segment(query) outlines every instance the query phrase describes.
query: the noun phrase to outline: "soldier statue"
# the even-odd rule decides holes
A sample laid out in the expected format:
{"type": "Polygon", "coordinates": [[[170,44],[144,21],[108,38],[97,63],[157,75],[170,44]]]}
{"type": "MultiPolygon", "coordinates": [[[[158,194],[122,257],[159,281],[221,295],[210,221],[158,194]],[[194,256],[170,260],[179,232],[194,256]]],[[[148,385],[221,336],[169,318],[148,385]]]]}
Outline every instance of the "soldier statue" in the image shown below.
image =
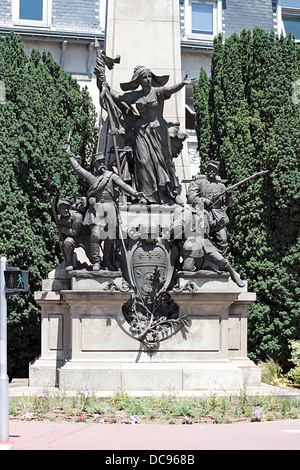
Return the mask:
{"type": "Polygon", "coordinates": [[[233,281],[241,288],[245,286],[245,284],[224,256],[220,252],[210,238],[211,226],[214,222],[209,212],[203,209],[203,204],[199,203],[196,207],[177,208],[174,212],[174,218],[172,234],[174,239],[178,239],[183,241],[182,250],[183,263],[182,268],[183,271],[194,272],[200,270],[204,260],[207,260],[217,267],[221,272],[224,271],[229,273],[233,281]]]}
{"type": "Polygon", "coordinates": [[[187,193],[187,202],[193,206],[202,202],[206,211],[211,215],[210,233],[211,237],[221,254],[225,255],[228,249],[227,232],[226,224],[227,225],[229,221],[224,206],[231,207],[233,204],[233,199],[232,194],[223,184],[219,175],[219,162],[211,161],[207,164],[206,175],[198,175],[193,182],[190,183],[187,193]]]}
{"type": "Polygon", "coordinates": [[[133,197],[143,201],[143,194],[136,191],[130,186],[125,183],[116,173],[108,170],[104,164],[105,158],[102,153],[95,154],[92,160],[93,172],[89,172],[79,165],[75,156],[71,151],[69,142],[65,142],[63,148],[69,159],[70,163],[73,168],[83,180],[87,182],[89,189],[87,193],[88,208],[83,221],[83,226],[89,226],[91,231],[91,250],[93,266],[93,271],[98,271],[101,267],[116,271],[114,264],[114,242],[116,238],[117,224],[117,216],[115,204],[117,197],[117,189],[122,190],[133,197]],[[101,263],[100,246],[103,239],[103,258],[101,263]]]}
{"type": "Polygon", "coordinates": [[[89,260],[91,256],[90,251],[90,232],[89,227],[83,225],[83,214],[76,207],[76,203],[75,198],[71,197],[66,198],[60,198],[57,203],[58,219],[58,229],[63,238],[63,243],[62,247],[66,260],[66,271],[71,271],[74,269],[73,264],[73,255],[75,248],[80,247],[84,248],[89,260]]]}

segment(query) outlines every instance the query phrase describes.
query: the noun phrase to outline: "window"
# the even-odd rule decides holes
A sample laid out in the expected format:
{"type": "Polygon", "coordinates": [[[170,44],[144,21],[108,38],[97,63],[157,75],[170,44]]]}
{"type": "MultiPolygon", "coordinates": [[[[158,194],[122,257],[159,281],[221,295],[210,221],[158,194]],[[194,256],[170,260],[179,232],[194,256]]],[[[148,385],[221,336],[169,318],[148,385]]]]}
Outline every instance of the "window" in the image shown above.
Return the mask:
{"type": "Polygon", "coordinates": [[[195,0],[185,0],[185,34],[188,39],[211,40],[221,31],[222,1],[217,0],[213,1],[195,0]]]}
{"type": "Polygon", "coordinates": [[[300,41],[300,0],[278,0],[278,30],[279,34],[284,33],[282,34],[286,35],[290,33],[295,36],[296,41],[300,41]]]}
{"type": "Polygon", "coordinates": [[[43,0],[20,0],[19,3],[19,17],[20,19],[29,20],[42,21],[43,19],[43,0]]]}
{"type": "Polygon", "coordinates": [[[287,35],[290,31],[292,35],[294,35],[296,40],[300,40],[300,11],[298,15],[283,14],[282,17],[285,32],[287,35]]]}
{"type": "Polygon", "coordinates": [[[12,0],[12,17],[14,24],[29,26],[46,27],[50,25],[51,13],[51,0],[12,0]]]}
{"type": "Polygon", "coordinates": [[[213,34],[213,4],[204,4],[196,2],[191,2],[192,14],[192,33],[201,34],[213,34]]]}

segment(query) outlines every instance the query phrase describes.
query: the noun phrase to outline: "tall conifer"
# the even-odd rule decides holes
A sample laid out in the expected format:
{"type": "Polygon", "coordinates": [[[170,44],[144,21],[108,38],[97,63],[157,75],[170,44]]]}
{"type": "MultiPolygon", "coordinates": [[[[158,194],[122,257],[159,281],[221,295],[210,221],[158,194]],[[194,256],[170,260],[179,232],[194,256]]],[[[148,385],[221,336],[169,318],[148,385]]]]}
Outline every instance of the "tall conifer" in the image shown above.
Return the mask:
{"type": "Polygon", "coordinates": [[[250,181],[235,192],[236,205],[228,211],[231,222],[229,228],[230,255],[242,276],[248,279],[250,290],[257,292],[257,301],[249,310],[249,344],[251,358],[264,359],[269,356],[281,361],[283,365],[287,365],[288,351],[287,345],[290,338],[300,338],[299,269],[299,209],[300,167],[299,162],[300,138],[300,100],[293,99],[294,85],[299,78],[299,48],[291,37],[276,37],[273,31],[269,33],[256,27],[253,32],[243,31],[240,36],[234,35],[224,41],[216,38],[212,58],[212,72],[210,82],[210,108],[209,113],[211,150],[209,155],[204,154],[203,163],[210,157],[221,162],[221,176],[228,179],[228,184],[233,184],[247,176],[264,169],[270,170],[268,175],[250,181]]]}
{"type": "Polygon", "coordinates": [[[12,375],[24,374],[30,361],[40,353],[40,312],[33,299],[33,292],[41,289],[41,280],[62,260],[57,243],[57,231],[49,205],[44,196],[44,187],[50,192],[54,201],[60,196],[81,194],[84,189],[69,164],[62,151],[62,144],[67,138],[71,125],[73,128],[72,147],[76,153],[82,156],[82,162],[85,166],[90,159],[96,139],[95,111],[87,91],[80,89],[78,83],[57,64],[49,52],[41,53],[34,49],[27,58],[19,35],[12,34],[0,40],[0,80],[5,86],[5,99],[0,107],[0,254],[7,257],[8,265],[16,266],[29,271],[30,291],[8,299],[8,371],[12,375]]]}
{"type": "Polygon", "coordinates": [[[202,67],[200,71],[199,81],[195,85],[193,89],[193,99],[195,107],[195,127],[197,135],[198,141],[198,147],[197,149],[203,160],[207,159],[210,153],[210,139],[211,131],[210,127],[211,125],[210,121],[209,108],[209,79],[205,70],[202,67]]]}

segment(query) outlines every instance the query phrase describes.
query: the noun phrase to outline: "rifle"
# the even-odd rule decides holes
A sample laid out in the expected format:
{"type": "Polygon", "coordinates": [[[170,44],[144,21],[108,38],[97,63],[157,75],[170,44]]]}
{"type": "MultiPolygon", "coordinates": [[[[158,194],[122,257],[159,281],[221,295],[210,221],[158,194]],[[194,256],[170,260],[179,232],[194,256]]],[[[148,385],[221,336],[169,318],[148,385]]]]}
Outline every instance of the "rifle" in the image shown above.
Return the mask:
{"type": "Polygon", "coordinates": [[[71,125],[69,132],[67,141],[64,141],[63,146],[63,150],[65,146],[67,143],[69,148],[70,142],[72,131],[72,127],[71,125]]]}
{"type": "Polygon", "coordinates": [[[59,238],[59,246],[64,259],[64,261],[66,261],[66,257],[65,253],[63,249],[63,244],[64,238],[62,233],[59,227],[59,223],[57,215],[55,210],[55,206],[52,200],[51,201],[50,192],[49,194],[45,187],[44,190],[44,192],[46,196],[48,202],[50,203],[52,211],[53,217],[55,221],[57,227],[59,238]]]}
{"type": "Polygon", "coordinates": [[[211,202],[209,206],[206,207],[209,208],[210,208],[214,206],[223,196],[226,192],[230,192],[236,188],[237,187],[243,184],[253,178],[262,174],[268,173],[270,171],[268,170],[264,170],[250,176],[227,188],[220,194],[218,196],[216,200],[211,202]]]}

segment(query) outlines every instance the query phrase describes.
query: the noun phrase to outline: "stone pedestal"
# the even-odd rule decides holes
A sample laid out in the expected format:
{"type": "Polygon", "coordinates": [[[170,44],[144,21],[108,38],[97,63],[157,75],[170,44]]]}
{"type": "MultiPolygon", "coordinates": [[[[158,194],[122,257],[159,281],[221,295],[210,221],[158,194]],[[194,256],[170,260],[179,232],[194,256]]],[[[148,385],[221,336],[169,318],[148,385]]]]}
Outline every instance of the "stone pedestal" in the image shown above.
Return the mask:
{"type": "Polygon", "coordinates": [[[260,370],[247,356],[247,309],[255,300],[255,294],[247,292],[247,288],[238,288],[227,275],[179,273],[176,286],[169,293],[180,309],[180,313],[188,315],[189,325],[176,326],[163,337],[158,348],[150,351],[131,334],[129,326],[122,313],[122,305],[132,297],[132,292],[120,273],[75,271],[69,279],[65,276],[63,266],[50,274],[48,279],[43,282],[43,290],[35,294],[36,301],[42,308],[42,355],[30,367],[30,386],[39,387],[46,383],[50,386],[58,386],[63,390],[75,390],[87,386],[99,391],[113,391],[119,388],[138,392],[164,390],[171,386],[177,391],[190,392],[205,390],[240,390],[243,386],[243,381],[247,376],[247,385],[260,386],[260,370]]]}

